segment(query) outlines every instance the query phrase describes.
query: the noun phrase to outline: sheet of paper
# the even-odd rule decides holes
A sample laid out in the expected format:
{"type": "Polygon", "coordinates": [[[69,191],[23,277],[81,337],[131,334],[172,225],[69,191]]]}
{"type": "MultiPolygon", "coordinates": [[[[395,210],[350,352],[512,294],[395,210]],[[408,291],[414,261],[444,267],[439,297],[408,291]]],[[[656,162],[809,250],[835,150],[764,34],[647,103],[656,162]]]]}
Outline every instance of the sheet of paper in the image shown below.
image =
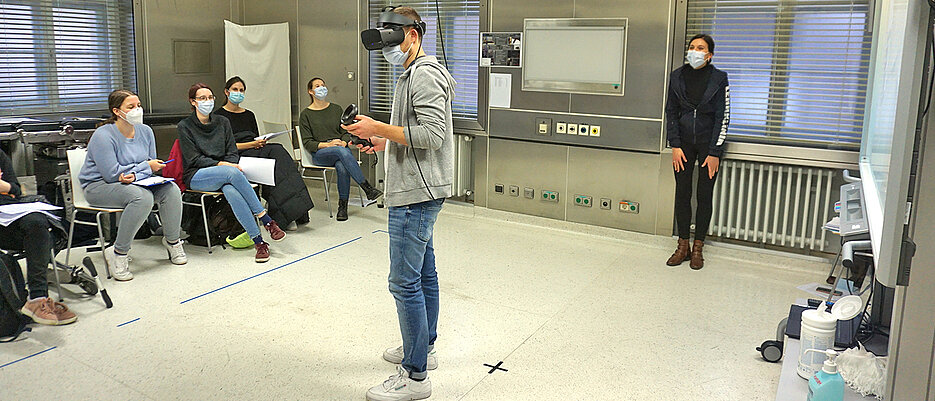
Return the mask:
{"type": "Polygon", "coordinates": [[[291,130],[287,130],[285,131],[270,133],[266,134],[256,137],[256,140],[268,139],[267,140],[277,137],[281,135],[287,134],[291,132],[291,130]]]}
{"type": "Polygon", "coordinates": [[[275,159],[248,157],[241,157],[239,164],[244,174],[249,181],[259,184],[265,185],[276,186],[274,177],[275,169],[275,159]]]}
{"type": "Polygon", "coordinates": [[[8,226],[9,224],[30,213],[39,212],[51,217],[56,220],[60,220],[59,217],[50,212],[53,211],[62,209],[61,207],[41,202],[34,202],[32,203],[23,203],[9,204],[0,206],[0,225],[4,226],[8,226]]]}
{"type": "Polygon", "coordinates": [[[512,74],[499,73],[491,73],[489,83],[489,106],[497,108],[511,108],[512,74]]]}
{"type": "Polygon", "coordinates": [[[174,181],[174,178],[169,178],[157,176],[152,176],[145,179],[134,181],[133,184],[135,185],[147,187],[159,185],[170,182],[174,181]]]}

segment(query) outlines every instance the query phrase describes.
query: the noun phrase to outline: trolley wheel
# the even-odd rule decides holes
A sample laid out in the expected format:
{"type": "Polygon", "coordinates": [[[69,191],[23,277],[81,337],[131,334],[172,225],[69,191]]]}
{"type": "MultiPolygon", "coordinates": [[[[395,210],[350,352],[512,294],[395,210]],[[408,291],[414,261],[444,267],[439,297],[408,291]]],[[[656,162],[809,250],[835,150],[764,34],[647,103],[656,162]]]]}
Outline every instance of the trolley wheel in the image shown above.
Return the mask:
{"type": "Polygon", "coordinates": [[[774,363],[780,361],[783,355],[783,343],[779,341],[773,340],[768,340],[763,342],[761,346],[757,348],[764,360],[774,363]]]}

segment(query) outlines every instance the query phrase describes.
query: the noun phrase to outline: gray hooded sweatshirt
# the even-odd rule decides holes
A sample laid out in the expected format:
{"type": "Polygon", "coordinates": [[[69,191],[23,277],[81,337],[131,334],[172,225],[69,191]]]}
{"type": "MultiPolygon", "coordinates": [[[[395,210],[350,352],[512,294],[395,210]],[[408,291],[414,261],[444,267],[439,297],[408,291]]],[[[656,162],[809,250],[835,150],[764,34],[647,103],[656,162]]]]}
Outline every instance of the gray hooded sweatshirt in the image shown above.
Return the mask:
{"type": "Polygon", "coordinates": [[[443,199],[453,195],[454,136],[453,130],[452,103],[456,82],[447,70],[432,56],[423,56],[414,61],[400,77],[396,86],[390,124],[403,127],[408,147],[391,141],[387,145],[385,156],[386,170],[385,204],[390,207],[404,206],[436,199],[443,199]]]}

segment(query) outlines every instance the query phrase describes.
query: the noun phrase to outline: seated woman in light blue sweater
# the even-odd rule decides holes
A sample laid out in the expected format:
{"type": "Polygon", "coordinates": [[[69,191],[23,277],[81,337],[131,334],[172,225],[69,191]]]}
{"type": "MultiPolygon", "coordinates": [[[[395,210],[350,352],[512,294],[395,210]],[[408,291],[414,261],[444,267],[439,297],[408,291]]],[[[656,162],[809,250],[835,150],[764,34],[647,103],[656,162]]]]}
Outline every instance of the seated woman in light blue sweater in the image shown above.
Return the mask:
{"type": "Polygon", "coordinates": [[[167,183],[146,187],[132,184],[151,176],[166,165],[156,158],[155,138],[152,129],[142,123],[143,111],[139,98],[132,92],[125,90],[115,90],[107,97],[112,116],[96,129],[89,142],[86,160],[79,174],[79,180],[89,204],[98,207],[124,209],[119,220],[115,244],[104,249],[105,260],[116,280],[125,281],[134,278],[128,266],[128,254],[132,240],[153,209],[153,205],[157,203],[164,230],[163,243],[172,264],[186,264],[187,258],[180,240],[180,230],[182,207],[180,190],[175,184],[167,183]]]}

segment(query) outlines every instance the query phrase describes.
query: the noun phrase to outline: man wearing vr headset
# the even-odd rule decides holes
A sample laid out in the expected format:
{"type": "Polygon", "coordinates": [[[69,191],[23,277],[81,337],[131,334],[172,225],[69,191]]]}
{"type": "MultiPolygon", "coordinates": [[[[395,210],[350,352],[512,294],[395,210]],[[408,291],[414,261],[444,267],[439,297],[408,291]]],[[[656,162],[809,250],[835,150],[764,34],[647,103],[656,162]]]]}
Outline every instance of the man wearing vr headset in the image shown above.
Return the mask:
{"type": "Polygon", "coordinates": [[[453,168],[453,148],[452,100],[456,83],[448,71],[435,57],[426,55],[421,47],[426,25],[411,7],[388,7],[380,14],[379,29],[370,29],[361,33],[362,42],[368,50],[381,49],[388,63],[406,68],[396,85],[390,125],[365,116],[357,116],[355,123],[343,126],[350,134],[370,140],[373,146],[357,145],[366,152],[385,150],[386,175],[385,202],[389,209],[390,263],[389,288],[395,299],[403,342],[403,346],[387,349],[383,356],[388,362],[401,363],[396,374],[368,391],[367,398],[372,401],[425,399],[431,395],[431,385],[426,371],[437,367],[434,349],[439,306],[439,292],[433,243],[433,227],[445,198],[452,196],[453,168]]]}

